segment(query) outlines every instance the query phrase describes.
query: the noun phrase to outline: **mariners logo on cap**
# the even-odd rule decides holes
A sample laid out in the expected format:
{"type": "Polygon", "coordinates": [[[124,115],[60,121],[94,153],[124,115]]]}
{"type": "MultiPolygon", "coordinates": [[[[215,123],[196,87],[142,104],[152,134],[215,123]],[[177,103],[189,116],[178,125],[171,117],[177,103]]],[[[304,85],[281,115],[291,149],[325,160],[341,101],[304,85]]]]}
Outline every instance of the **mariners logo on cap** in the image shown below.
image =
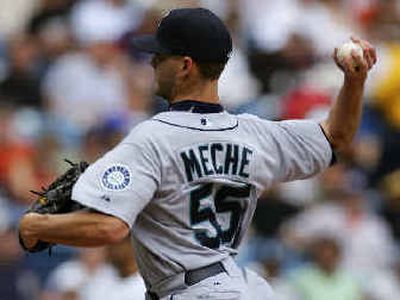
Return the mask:
{"type": "Polygon", "coordinates": [[[120,164],[116,165],[114,165],[108,168],[103,174],[101,181],[102,184],[106,189],[116,191],[120,191],[124,190],[130,185],[131,181],[131,173],[128,167],[120,164]]]}

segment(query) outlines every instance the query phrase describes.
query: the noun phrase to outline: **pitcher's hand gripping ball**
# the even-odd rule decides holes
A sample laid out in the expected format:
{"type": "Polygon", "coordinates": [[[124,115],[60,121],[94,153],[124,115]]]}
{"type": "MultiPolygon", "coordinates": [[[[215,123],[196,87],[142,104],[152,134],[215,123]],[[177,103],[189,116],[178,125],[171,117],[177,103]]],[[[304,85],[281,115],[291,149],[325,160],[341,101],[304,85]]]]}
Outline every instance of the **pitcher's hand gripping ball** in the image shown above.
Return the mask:
{"type": "Polygon", "coordinates": [[[348,60],[352,61],[351,62],[352,69],[357,71],[359,67],[355,60],[353,59],[353,55],[354,55],[362,59],[364,58],[363,48],[362,48],[360,44],[359,44],[352,41],[345,43],[341,46],[338,48],[336,53],[337,59],[340,64],[346,64],[344,63],[348,60]]]}

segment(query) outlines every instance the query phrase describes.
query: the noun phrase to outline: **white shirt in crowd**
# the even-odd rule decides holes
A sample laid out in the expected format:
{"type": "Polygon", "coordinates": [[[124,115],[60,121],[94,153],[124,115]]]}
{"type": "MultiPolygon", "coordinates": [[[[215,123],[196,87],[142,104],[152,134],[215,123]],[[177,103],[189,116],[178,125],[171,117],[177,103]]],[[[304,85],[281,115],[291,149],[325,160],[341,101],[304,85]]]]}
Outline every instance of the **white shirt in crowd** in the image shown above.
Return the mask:
{"type": "Polygon", "coordinates": [[[339,45],[349,38],[349,32],[354,32],[354,28],[349,27],[346,16],[338,19],[337,16],[324,5],[315,1],[311,3],[297,0],[264,1],[254,0],[242,0],[242,8],[244,20],[244,28],[250,35],[257,48],[261,49],[267,52],[273,52],[278,51],[285,47],[291,35],[298,34],[309,39],[316,48],[318,54],[323,55],[330,55],[333,48],[339,45]]]}
{"type": "Polygon", "coordinates": [[[141,276],[137,273],[125,278],[121,278],[116,276],[111,280],[107,282],[98,283],[94,282],[86,287],[82,295],[82,300],[144,300],[145,298],[146,288],[143,280],[141,276]]]}
{"type": "Polygon", "coordinates": [[[83,53],[70,54],[60,58],[50,69],[44,81],[43,88],[45,94],[49,99],[51,109],[56,116],[60,118],[65,119],[86,128],[98,123],[99,119],[109,116],[127,111],[127,90],[123,80],[121,74],[114,69],[105,67],[101,68],[87,55],[83,53]]]}
{"type": "Polygon", "coordinates": [[[113,267],[107,264],[101,266],[94,272],[90,273],[80,261],[69,261],[60,265],[50,276],[47,285],[47,290],[51,293],[60,294],[68,292],[74,292],[78,295],[80,300],[144,300],[146,290],[144,282],[140,275],[137,273],[125,278],[121,278],[113,267]]]}
{"type": "Polygon", "coordinates": [[[71,19],[72,30],[74,35],[81,44],[84,44],[101,41],[115,41],[121,38],[123,34],[132,30],[138,27],[143,17],[143,9],[133,4],[133,1],[127,1],[124,3],[116,4],[109,0],[98,0],[96,1],[83,1],[75,6],[72,12],[71,19]]]}
{"type": "Polygon", "coordinates": [[[377,216],[369,213],[365,213],[358,222],[351,224],[348,220],[345,209],[339,205],[331,204],[323,204],[307,210],[289,223],[289,230],[296,236],[306,241],[318,236],[327,235],[337,238],[343,247],[343,267],[360,277],[367,276],[372,272],[386,269],[390,267],[394,256],[394,243],[389,229],[385,223],[377,216]]]}

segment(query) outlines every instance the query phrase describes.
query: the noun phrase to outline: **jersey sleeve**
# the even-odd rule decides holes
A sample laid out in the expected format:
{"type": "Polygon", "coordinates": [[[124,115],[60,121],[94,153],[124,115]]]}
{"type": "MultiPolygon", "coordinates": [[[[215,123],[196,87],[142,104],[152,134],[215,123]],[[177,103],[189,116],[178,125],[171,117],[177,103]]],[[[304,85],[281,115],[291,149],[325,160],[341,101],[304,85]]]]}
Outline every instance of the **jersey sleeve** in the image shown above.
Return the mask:
{"type": "Polygon", "coordinates": [[[272,181],[289,181],[308,178],[316,174],[326,168],[332,163],[334,156],[332,148],[319,124],[313,121],[305,120],[292,120],[288,121],[273,122],[267,121],[263,122],[263,128],[258,130],[261,137],[259,153],[263,168],[258,167],[261,182],[265,178],[272,178],[272,181]],[[270,172],[268,176],[264,176],[266,172],[270,172]]]}
{"type": "Polygon", "coordinates": [[[154,149],[145,141],[131,137],[134,142],[130,142],[126,139],[96,162],[91,165],[81,176],[78,180],[73,189],[72,196],[73,200],[85,206],[106,214],[117,217],[125,222],[131,227],[134,223],[137,216],[152,199],[159,185],[161,176],[158,157],[154,149]]]}

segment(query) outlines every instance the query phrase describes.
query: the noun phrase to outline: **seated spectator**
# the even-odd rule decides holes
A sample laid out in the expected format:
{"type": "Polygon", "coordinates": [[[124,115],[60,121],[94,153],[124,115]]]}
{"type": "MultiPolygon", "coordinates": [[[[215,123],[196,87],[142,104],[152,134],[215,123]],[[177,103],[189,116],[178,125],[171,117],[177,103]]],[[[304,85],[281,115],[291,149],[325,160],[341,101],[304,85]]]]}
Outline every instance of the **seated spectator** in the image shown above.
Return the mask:
{"type": "Polygon", "coordinates": [[[335,239],[323,237],[325,238],[315,238],[312,242],[310,249],[311,259],[311,264],[300,269],[293,274],[292,282],[296,295],[296,299],[303,300],[362,300],[362,293],[354,277],[341,269],[341,254],[342,250],[338,242],[335,239]]]}
{"type": "Polygon", "coordinates": [[[275,300],[298,300],[296,292],[287,279],[282,269],[282,260],[277,257],[272,257],[262,261],[262,270],[265,277],[272,287],[275,293],[275,300]]]}
{"type": "Polygon", "coordinates": [[[59,157],[59,146],[55,137],[50,135],[43,135],[36,137],[26,137],[20,132],[18,122],[22,122],[25,129],[32,129],[34,121],[29,120],[29,116],[18,114],[15,110],[8,107],[0,107],[0,185],[14,202],[23,205],[28,205],[33,198],[29,190],[38,190],[55,179],[57,168],[61,160],[59,157]]]}
{"type": "MultiPolygon", "coordinates": [[[[15,229],[11,227],[7,228],[0,228],[0,295],[0,299],[7,299],[20,300],[24,299],[22,295],[24,292],[19,290],[16,284],[20,278],[22,274],[21,265],[20,263],[22,255],[22,251],[19,245],[18,240],[15,234],[15,229]]],[[[28,289],[28,285],[24,286],[28,289]]]]}
{"type": "MultiPolygon", "coordinates": [[[[335,186],[326,185],[326,189],[331,189],[331,194],[334,198],[328,199],[324,202],[318,205],[310,207],[290,221],[285,226],[283,230],[284,238],[289,244],[298,248],[306,245],[315,238],[323,234],[328,233],[335,237],[343,245],[343,256],[342,260],[343,266],[346,270],[350,270],[363,280],[368,273],[381,270],[390,267],[395,254],[393,237],[386,223],[379,216],[368,209],[366,205],[366,201],[363,195],[355,189],[355,183],[348,183],[349,178],[343,170],[338,174],[332,176],[336,184],[335,186]],[[347,187],[343,183],[346,183],[351,186],[347,187]]],[[[340,170],[340,164],[338,166],[327,171],[325,177],[340,170]]]]}
{"type": "Polygon", "coordinates": [[[127,108],[127,95],[123,80],[113,64],[113,60],[116,56],[115,49],[109,44],[99,44],[97,43],[89,48],[83,53],[69,54],[59,59],[49,70],[44,81],[43,91],[47,98],[49,106],[48,109],[60,120],[77,125],[83,130],[94,125],[107,114],[112,114],[121,113],[127,108]]]}
{"type": "Polygon", "coordinates": [[[71,9],[74,3],[79,2],[76,0],[41,0],[36,12],[28,22],[26,31],[35,39],[39,46],[41,53],[41,72],[45,72],[49,65],[57,58],[73,48],[73,42],[70,23],[70,15],[71,9]]]}
{"type": "Polygon", "coordinates": [[[56,299],[103,300],[128,300],[133,299],[138,300],[145,299],[145,294],[146,290],[143,279],[138,272],[131,243],[130,236],[123,241],[108,248],[82,249],[77,259],[62,264],[50,275],[43,298],[51,300],[56,299]]]}
{"type": "Polygon", "coordinates": [[[29,201],[29,189],[36,187],[33,164],[34,150],[30,144],[20,140],[16,139],[15,131],[12,125],[14,115],[14,111],[12,109],[5,107],[0,107],[0,184],[13,199],[21,203],[27,204],[29,201]]]}
{"type": "Polygon", "coordinates": [[[40,89],[40,84],[35,71],[38,55],[38,49],[36,44],[33,39],[25,36],[21,36],[12,39],[9,43],[8,51],[9,59],[9,69],[6,76],[2,82],[0,82],[0,103],[7,103],[16,107],[27,106],[38,108],[42,107],[42,99],[40,89]]]}
{"type": "Polygon", "coordinates": [[[76,259],[66,262],[57,267],[49,277],[43,297],[43,299],[54,300],[52,299],[69,300],[90,300],[98,298],[85,298],[86,293],[91,290],[96,289],[103,291],[109,287],[109,283],[115,281],[115,271],[112,266],[106,263],[106,248],[91,248],[89,249],[81,249],[79,255],[76,259]]]}
{"type": "Polygon", "coordinates": [[[144,300],[145,296],[146,288],[143,280],[139,273],[135,259],[130,236],[129,236],[120,243],[109,247],[108,250],[108,261],[116,268],[118,275],[116,279],[115,285],[109,288],[107,293],[101,296],[101,295],[92,299],[117,300],[129,300],[134,298],[136,300],[144,300]]]}
{"type": "Polygon", "coordinates": [[[0,283],[0,299],[4,299],[23,300],[22,291],[20,291],[15,283],[18,281],[21,275],[21,266],[22,250],[19,245],[17,237],[15,234],[15,228],[13,228],[14,222],[12,212],[9,206],[9,199],[4,195],[0,184],[0,283]]]}
{"type": "Polygon", "coordinates": [[[85,1],[75,7],[72,14],[72,26],[75,37],[80,43],[83,49],[75,53],[68,54],[57,60],[49,70],[44,81],[43,88],[44,93],[48,100],[48,109],[60,120],[78,125],[81,130],[89,128],[106,117],[125,113],[130,111],[131,103],[131,97],[136,99],[135,93],[131,91],[131,65],[129,61],[116,45],[116,41],[137,22],[139,17],[127,2],[118,0],[102,0],[100,1],[85,1]]]}

